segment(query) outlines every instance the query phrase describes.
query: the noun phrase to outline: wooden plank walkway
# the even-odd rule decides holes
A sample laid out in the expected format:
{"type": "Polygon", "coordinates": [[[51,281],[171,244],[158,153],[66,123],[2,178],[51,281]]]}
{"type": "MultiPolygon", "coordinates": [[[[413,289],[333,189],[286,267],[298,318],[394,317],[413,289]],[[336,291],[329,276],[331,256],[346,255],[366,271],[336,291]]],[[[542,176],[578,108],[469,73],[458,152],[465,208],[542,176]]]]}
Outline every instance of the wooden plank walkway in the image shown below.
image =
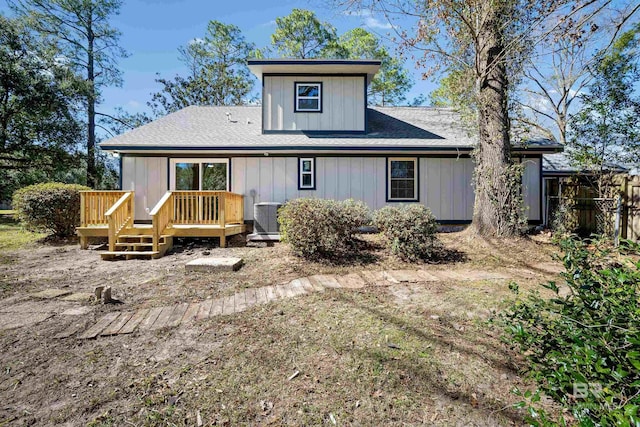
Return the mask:
{"type": "MultiPolygon", "coordinates": [[[[136,331],[145,331],[176,327],[212,317],[235,314],[249,309],[255,306],[270,303],[279,299],[293,298],[315,292],[324,292],[327,288],[336,289],[360,289],[366,286],[389,286],[395,284],[413,284],[424,282],[444,281],[497,280],[511,278],[506,274],[498,274],[482,270],[465,270],[461,271],[441,270],[393,270],[389,271],[366,271],[344,275],[317,275],[295,279],[287,283],[243,290],[232,295],[215,299],[208,299],[201,302],[182,303],[169,306],[140,309],[134,312],[112,312],[105,315],[86,331],[77,337],[81,339],[90,339],[102,336],[130,334],[136,331]]],[[[81,331],[70,328],[55,336],[61,338],[70,337],[81,331]]]]}

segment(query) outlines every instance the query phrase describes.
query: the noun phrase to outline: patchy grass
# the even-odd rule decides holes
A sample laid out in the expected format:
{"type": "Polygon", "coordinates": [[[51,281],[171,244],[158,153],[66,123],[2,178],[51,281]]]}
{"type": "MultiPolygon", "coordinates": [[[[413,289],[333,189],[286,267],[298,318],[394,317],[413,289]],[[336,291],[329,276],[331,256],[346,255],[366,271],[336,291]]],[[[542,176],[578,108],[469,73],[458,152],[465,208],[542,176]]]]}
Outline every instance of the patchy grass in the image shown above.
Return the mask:
{"type": "MultiPolygon", "coordinates": [[[[6,295],[16,296],[48,287],[66,287],[74,291],[87,291],[97,284],[109,284],[123,304],[116,306],[92,306],[93,313],[83,316],[55,316],[37,325],[0,332],[0,399],[0,424],[135,425],[197,425],[198,414],[204,425],[335,425],[495,425],[523,425],[524,414],[511,406],[519,399],[510,392],[514,386],[525,389],[530,386],[520,378],[521,360],[498,337],[500,330],[486,320],[511,297],[507,280],[447,281],[367,287],[359,290],[335,289],[254,307],[238,315],[212,318],[186,327],[87,340],[57,340],[50,338],[75,322],[83,322],[85,329],[108,311],[122,311],[228,295],[240,289],[284,282],[293,278],[323,273],[345,274],[364,270],[411,269],[463,271],[474,268],[505,273],[549,260],[553,246],[524,239],[496,243],[471,238],[462,232],[440,235],[449,255],[436,263],[408,264],[389,257],[374,236],[365,237],[375,261],[364,260],[351,266],[303,261],[292,256],[285,244],[268,247],[243,247],[238,241],[233,248],[222,249],[186,244],[167,257],[150,261],[102,262],[96,252],[79,250],[76,246],[38,246],[34,249],[10,252],[13,264],[0,267],[0,285],[6,283],[6,295]],[[184,263],[199,256],[243,256],[247,264],[235,273],[191,274],[184,271],[184,263]]],[[[517,276],[520,289],[530,289],[547,276],[517,276]]]]}
{"type": "MultiPolygon", "coordinates": [[[[22,228],[18,222],[13,218],[13,211],[4,210],[0,210],[0,252],[12,251],[25,248],[26,247],[45,237],[47,235],[40,233],[36,233],[30,232],[22,228]]],[[[0,263],[2,262],[0,258],[0,263]]]]}

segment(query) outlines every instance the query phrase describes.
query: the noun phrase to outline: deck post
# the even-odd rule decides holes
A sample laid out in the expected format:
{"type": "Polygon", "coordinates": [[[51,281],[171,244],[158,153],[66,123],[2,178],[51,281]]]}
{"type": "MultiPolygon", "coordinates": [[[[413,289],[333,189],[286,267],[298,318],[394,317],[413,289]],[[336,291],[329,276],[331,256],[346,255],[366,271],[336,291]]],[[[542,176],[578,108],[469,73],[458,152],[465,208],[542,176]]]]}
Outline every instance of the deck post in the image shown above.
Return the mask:
{"type": "Polygon", "coordinates": [[[221,193],[218,197],[219,197],[219,221],[222,228],[224,229],[226,224],[225,215],[226,200],[225,193],[221,193]]]}
{"type": "Polygon", "coordinates": [[[220,238],[220,248],[226,248],[226,220],[225,216],[226,204],[226,193],[221,193],[219,197],[219,206],[220,212],[219,217],[221,225],[222,231],[220,238]]]}
{"type": "Polygon", "coordinates": [[[86,226],[85,217],[86,216],[85,209],[85,202],[86,200],[84,192],[80,192],[80,224],[81,228],[86,226]]]}

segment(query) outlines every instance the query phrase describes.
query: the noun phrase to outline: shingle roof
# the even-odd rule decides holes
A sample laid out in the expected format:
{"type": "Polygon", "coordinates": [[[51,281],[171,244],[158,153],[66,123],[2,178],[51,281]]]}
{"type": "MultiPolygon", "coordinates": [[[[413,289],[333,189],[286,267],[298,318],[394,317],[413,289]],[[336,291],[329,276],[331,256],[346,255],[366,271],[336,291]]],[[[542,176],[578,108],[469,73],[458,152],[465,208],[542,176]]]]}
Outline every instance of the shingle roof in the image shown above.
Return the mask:
{"type": "MultiPolygon", "coordinates": [[[[590,171],[581,169],[571,162],[571,160],[567,153],[563,153],[545,154],[544,153],[542,162],[543,174],[548,175],[586,174],[590,173],[590,171]]],[[[607,170],[616,172],[625,173],[630,169],[622,165],[610,164],[605,166],[607,170]]]]}
{"type": "Polygon", "coordinates": [[[359,149],[366,150],[471,150],[476,139],[463,127],[460,115],[450,109],[418,107],[382,107],[368,108],[367,113],[369,132],[365,134],[340,134],[304,132],[298,133],[263,134],[261,126],[261,106],[209,107],[190,106],[111,139],[104,141],[99,145],[106,150],[225,150],[300,149],[329,150],[359,149]]]}

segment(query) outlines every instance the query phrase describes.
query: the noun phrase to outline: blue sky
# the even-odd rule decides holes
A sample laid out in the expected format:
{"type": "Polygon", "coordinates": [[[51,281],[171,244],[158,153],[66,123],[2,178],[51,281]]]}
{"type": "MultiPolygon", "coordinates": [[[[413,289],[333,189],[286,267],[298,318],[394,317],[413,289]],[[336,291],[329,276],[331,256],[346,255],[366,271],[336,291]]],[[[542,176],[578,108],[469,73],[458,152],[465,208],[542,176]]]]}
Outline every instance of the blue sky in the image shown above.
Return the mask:
{"type": "MultiPolygon", "coordinates": [[[[130,112],[147,111],[146,103],[150,98],[150,94],[161,88],[154,81],[157,72],[167,78],[187,71],[177,58],[177,48],[195,37],[202,37],[210,19],[237,25],[247,39],[260,47],[268,45],[277,17],[288,15],[295,7],[313,10],[321,20],[329,22],[337,28],[339,35],[359,25],[384,37],[390,31],[388,22],[369,16],[348,16],[342,11],[328,8],[328,3],[321,0],[314,1],[268,0],[125,0],[120,15],[113,18],[113,25],[122,32],[121,45],[130,53],[129,57],[120,61],[124,82],[121,88],[108,88],[103,91],[103,109],[110,111],[119,106],[130,112]]],[[[422,93],[427,93],[434,88],[434,83],[420,80],[420,74],[408,60],[405,67],[415,75],[415,86],[406,98],[410,100],[422,93]]]]}

